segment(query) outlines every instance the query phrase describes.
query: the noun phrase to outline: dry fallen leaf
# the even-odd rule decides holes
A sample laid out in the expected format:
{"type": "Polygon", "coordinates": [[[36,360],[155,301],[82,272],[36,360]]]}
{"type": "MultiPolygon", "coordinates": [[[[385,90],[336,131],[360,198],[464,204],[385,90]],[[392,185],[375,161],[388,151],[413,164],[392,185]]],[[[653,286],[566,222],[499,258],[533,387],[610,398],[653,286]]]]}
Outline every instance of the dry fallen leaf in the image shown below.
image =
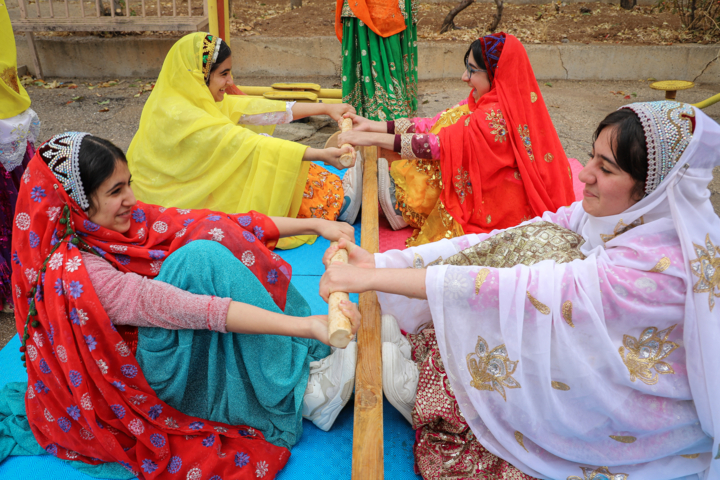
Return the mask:
{"type": "Polygon", "coordinates": [[[103,107],[100,111],[99,109],[99,112],[108,112],[109,110],[110,109],[106,107],[104,109],[103,107]]]}

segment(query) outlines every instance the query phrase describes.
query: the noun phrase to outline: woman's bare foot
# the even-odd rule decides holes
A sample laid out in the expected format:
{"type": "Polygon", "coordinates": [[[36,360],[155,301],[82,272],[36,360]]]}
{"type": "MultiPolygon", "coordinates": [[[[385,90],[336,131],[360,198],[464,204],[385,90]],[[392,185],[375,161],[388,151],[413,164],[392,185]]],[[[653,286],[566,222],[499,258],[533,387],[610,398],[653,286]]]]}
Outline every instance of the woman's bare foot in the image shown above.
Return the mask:
{"type": "Polygon", "coordinates": [[[5,313],[14,313],[14,305],[13,305],[9,303],[5,303],[3,306],[2,312],[5,313]]]}

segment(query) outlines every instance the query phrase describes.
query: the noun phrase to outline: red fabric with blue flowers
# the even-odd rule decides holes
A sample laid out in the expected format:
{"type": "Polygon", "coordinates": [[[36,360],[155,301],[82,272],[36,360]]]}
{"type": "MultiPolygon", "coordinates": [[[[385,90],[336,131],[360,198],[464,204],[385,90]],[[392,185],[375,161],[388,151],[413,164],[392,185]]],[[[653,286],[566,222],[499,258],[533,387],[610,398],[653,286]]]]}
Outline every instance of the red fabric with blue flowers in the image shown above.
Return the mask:
{"type": "MultiPolygon", "coordinates": [[[[159,399],[149,386],[130,349],[108,318],[91,284],[78,248],[65,240],[51,256],[35,297],[38,327],[29,327],[26,353],[28,380],[26,407],[30,427],[41,446],[59,458],[89,463],[118,462],[141,478],[224,479],[271,478],[286,464],[291,452],[266,442],[262,434],[247,427],[226,425],[184,415],[159,399]]],[[[22,336],[29,309],[29,296],[45,260],[67,226],[59,223],[64,204],[71,208],[71,227],[100,255],[123,271],[155,277],[165,257],[191,240],[200,239],[216,240],[229,248],[257,276],[282,309],[291,273],[290,267],[270,250],[279,236],[271,219],[256,213],[229,215],[203,210],[180,210],[140,204],[134,209],[131,230],[125,235],[94,225],[67,194],[40,156],[42,146],[25,171],[19,194],[13,232],[13,285],[16,303],[16,326],[22,336]]]]}

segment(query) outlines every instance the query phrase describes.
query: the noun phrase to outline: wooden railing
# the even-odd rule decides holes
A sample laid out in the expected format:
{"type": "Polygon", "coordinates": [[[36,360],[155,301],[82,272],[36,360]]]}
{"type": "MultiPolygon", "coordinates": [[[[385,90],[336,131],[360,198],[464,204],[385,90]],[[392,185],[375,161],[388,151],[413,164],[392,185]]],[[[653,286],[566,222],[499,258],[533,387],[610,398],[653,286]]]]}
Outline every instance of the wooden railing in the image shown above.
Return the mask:
{"type": "Polygon", "coordinates": [[[207,30],[209,25],[207,0],[173,0],[169,1],[149,0],[35,0],[33,9],[27,0],[17,0],[21,18],[12,22],[14,31],[25,32],[31,52],[37,77],[43,77],[35,43],[34,33],[39,32],[67,31],[88,32],[124,32],[169,31],[190,32],[207,30]]]}

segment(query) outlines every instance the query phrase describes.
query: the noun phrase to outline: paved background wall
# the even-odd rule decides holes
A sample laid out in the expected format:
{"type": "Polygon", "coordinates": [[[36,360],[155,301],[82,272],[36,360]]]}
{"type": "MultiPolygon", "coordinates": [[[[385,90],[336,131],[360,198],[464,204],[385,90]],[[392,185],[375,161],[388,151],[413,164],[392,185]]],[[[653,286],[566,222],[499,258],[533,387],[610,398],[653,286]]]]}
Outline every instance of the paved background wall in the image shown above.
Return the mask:
{"type": "MultiPolygon", "coordinates": [[[[636,80],[649,78],[687,80],[703,83],[720,83],[720,46],[691,44],[666,46],[589,45],[583,44],[538,45],[531,44],[526,46],[537,80],[636,80]]],[[[42,66],[47,77],[93,78],[98,77],[152,77],[158,74],[166,54],[176,38],[120,37],[113,38],[36,36],[36,41],[42,66]]],[[[335,37],[289,38],[255,36],[232,39],[234,75],[270,77],[341,76],[341,47],[335,37]]],[[[453,43],[431,42],[418,42],[420,80],[429,80],[459,77],[463,69],[463,57],[467,46],[453,43]]],[[[32,66],[25,37],[17,34],[18,64],[32,66]]]]}

